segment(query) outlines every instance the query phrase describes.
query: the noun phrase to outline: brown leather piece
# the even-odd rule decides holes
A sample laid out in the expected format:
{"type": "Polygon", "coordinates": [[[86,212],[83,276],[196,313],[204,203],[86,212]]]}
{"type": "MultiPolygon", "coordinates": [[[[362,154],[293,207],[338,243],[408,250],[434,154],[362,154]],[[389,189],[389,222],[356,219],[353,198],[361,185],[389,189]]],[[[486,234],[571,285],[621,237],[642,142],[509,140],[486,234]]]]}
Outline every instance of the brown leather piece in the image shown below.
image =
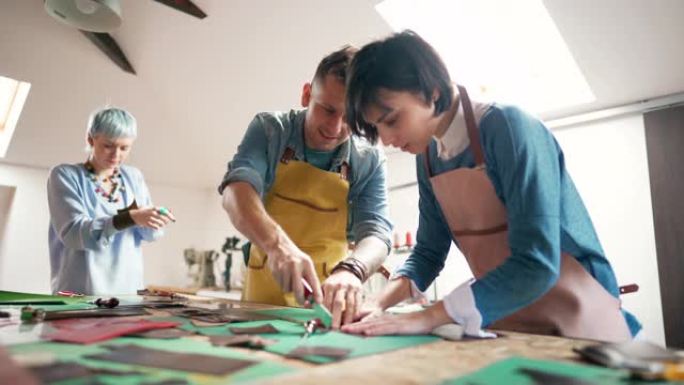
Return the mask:
{"type": "Polygon", "coordinates": [[[190,385],[190,384],[187,380],[178,378],[180,379],[167,379],[156,382],[143,382],[139,384],[141,385],[190,385]]]}
{"type": "Polygon", "coordinates": [[[108,346],[111,352],[89,355],[84,358],[96,360],[122,363],[139,366],[143,366],[220,376],[224,376],[248,367],[258,363],[257,361],[214,356],[204,354],[184,353],[172,352],[141,347],[134,345],[122,345],[118,346],[108,346]]]}
{"type": "Polygon", "coordinates": [[[218,324],[222,324],[234,322],[244,322],[264,320],[268,320],[272,318],[263,315],[254,313],[243,309],[214,309],[192,308],[184,308],[172,310],[169,312],[174,315],[188,318],[192,318],[193,321],[197,321],[203,323],[218,324]]]}
{"type": "Polygon", "coordinates": [[[268,339],[258,336],[244,334],[239,335],[218,335],[210,336],[210,341],[214,346],[225,347],[234,346],[245,347],[255,349],[262,349],[267,346],[277,343],[279,341],[272,339],[268,339]]]}
{"type": "Polygon", "coordinates": [[[95,318],[141,316],[149,314],[143,308],[135,307],[118,307],[116,308],[98,308],[82,310],[47,311],[44,320],[48,321],[68,319],[95,318]]]}
{"type": "Polygon", "coordinates": [[[71,379],[92,377],[98,375],[118,376],[139,375],[143,373],[136,371],[121,371],[99,368],[92,368],[73,362],[60,362],[51,364],[29,367],[30,372],[44,383],[51,383],[71,379]]]}
{"type": "Polygon", "coordinates": [[[42,338],[60,342],[87,344],[108,340],[116,337],[138,333],[156,329],[174,328],[179,325],[177,322],[155,321],[151,321],[146,319],[116,318],[99,318],[95,319],[70,319],[50,322],[53,330],[43,331],[42,338]]]}
{"type": "Polygon", "coordinates": [[[173,328],[169,328],[167,329],[159,329],[151,330],[144,332],[127,335],[127,337],[145,338],[156,339],[174,339],[189,336],[195,335],[194,332],[173,328]]]}
{"type": "Polygon", "coordinates": [[[232,333],[237,335],[240,334],[271,334],[278,333],[278,331],[275,327],[270,324],[266,324],[261,326],[255,327],[229,327],[228,330],[232,333]]]}
{"type": "Polygon", "coordinates": [[[214,314],[212,315],[200,316],[194,317],[191,319],[198,321],[206,323],[217,324],[222,324],[234,322],[244,322],[253,321],[253,317],[237,315],[223,314],[214,314]]]}
{"type": "Polygon", "coordinates": [[[342,359],[347,357],[351,351],[351,349],[338,348],[334,347],[322,346],[299,346],[288,353],[285,357],[292,358],[303,358],[307,356],[317,356],[329,358],[334,359],[342,359]]]}
{"type": "Polygon", "coordinates": [[[545,371],[532,368],[518,368],[517,373],[524,375],[532,381],[532,385],[545,385],[549,384],[560,385],[599,385],[599,383],[570,376],[546,372],[545,371]]]}

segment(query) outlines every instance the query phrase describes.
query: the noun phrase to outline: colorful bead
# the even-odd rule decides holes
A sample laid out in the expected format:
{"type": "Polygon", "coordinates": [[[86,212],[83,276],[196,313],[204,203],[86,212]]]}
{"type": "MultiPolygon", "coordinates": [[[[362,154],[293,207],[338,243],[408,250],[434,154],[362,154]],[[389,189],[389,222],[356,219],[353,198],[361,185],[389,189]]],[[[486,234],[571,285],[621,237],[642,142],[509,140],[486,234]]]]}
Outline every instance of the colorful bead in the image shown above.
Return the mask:
{"type": "Polygon", "coordinates": [[[109,202],[111,203],[115,203],[119,202],[119,197],[116,196],[118,190],[122,193],[118,194],[122,196],[124,190],[123,179],[118,168],[114,170],[111,176],[105,177],[101,181],[105,183],[110,182],[112,185],[110,193],[103,188],[98,179],[94,168],[89,161],[84,164],[84,166],[89,173],[89,178],[95,185],[95,192],[99,194],[109,202]],[[118,177],[118,181],[114,180],[118,177]]]}

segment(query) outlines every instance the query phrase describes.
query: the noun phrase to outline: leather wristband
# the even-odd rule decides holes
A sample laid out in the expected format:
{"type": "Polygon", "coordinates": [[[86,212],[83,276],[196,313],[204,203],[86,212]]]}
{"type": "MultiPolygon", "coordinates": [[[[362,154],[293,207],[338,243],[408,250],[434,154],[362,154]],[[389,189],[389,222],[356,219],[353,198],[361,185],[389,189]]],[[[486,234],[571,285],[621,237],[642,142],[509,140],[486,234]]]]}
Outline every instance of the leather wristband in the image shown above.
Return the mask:
{"type": "Polygon", "coordinates": [[[345,270],[350,272],[356,276],[361,282],[365,282],[368,276],[366,265],[362,262],[355,258],[348,258],[338,263],[332,270],[331,273],[341,270],[345,270]]]}
{"type": "Polygon", "coordinates": [[[125,210],[126,211],[121,211],[113,217],[113,225],[115,229],[119,230],[123,230],[127,228],[131,227],[135,225],[135,223],[129,211],[125,210]]]}

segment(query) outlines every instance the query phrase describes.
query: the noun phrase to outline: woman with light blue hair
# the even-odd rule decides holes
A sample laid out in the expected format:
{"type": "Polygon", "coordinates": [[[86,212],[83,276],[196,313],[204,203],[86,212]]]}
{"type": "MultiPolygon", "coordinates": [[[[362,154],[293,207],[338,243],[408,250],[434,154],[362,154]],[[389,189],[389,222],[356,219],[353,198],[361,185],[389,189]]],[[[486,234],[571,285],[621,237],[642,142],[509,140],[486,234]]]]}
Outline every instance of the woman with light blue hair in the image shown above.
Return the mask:
{"type": "Polygon", "coordinates": [[[141,241],[155,241],[164,234],[162,228],[175,219],[167,209],[153,206],[148,189],[139,170],[123,163],[129,154],[137,133],[136,119],[124,109],[106,108],[92,114],[89,120],[86,136],[88,147],[88,158],[85,163],[59,165],[51,170],[47,185],[50,215],[49,240],[51,271],[51,285],[53,293],[72,292],[90,295],[113,294],[133,294],[143,287],[143,265],[141,247],[141,241]]]}

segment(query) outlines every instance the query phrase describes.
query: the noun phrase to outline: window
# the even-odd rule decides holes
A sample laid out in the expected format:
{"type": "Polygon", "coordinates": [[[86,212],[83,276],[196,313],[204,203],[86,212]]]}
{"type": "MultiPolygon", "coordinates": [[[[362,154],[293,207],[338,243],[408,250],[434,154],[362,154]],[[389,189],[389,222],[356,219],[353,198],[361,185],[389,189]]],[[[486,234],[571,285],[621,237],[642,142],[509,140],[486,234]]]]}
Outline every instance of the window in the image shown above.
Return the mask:
{"type": "Polygon", "coordinates": [[[516,104],[538,114],[594,101],[595,97],[541,0],[385,0],[376,5],[376,10],[396,32],[411,28],[428,41],[440,54],[445,62],[454,81],[466,86],[474,98],[516,104]]]}
{"type": "Polygon", "coordinates": [[[30,88],[30,83],[18,81],[7,77],[0,76],[0,158],[5,156],[16,125],[22,110],[30,88]]]}

